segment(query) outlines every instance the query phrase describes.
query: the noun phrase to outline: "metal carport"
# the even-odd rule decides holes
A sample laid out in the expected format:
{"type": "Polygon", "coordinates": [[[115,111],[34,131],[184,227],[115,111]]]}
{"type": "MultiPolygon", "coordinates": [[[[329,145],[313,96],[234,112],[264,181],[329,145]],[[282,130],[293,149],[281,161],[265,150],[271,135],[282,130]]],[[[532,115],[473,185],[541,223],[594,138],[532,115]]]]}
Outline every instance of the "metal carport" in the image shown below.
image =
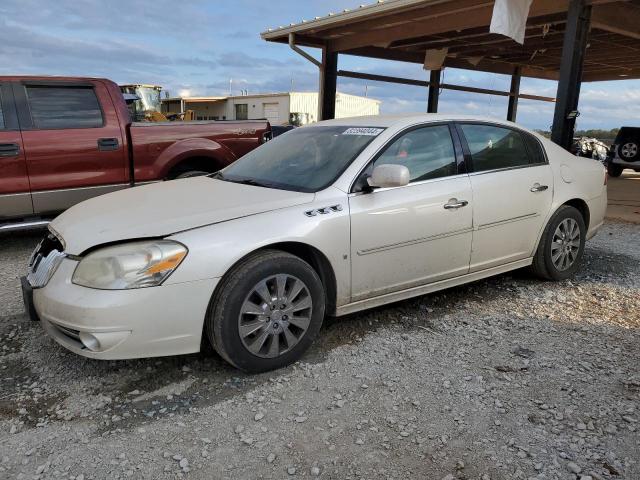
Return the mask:
{"type": "Polygon", "coordinates": [[[521,94],[519,90],[521,76],[557,80],[558,85],[551,139],[568,149],[571,145],[580,92],[581,82],[640,78],[640,0],[533,0],[528,15],[523,46],[506,36],[488,32],[494,8],[494,0],[389,0],[263,32],[261,37],[268,41],[286,43],[317,65],[320,70],[320,119],[334,118],[337,77],[342,76],[424,86],[429,88],[427,111],[437,112],[439,88],[448,88],[479,93],[509,96],[508,118],[515,121],[519,97],[555,101],[549,98],[521,94]],[[511,91],[505,92],[441,83],[441,70],[431,70],[429,81],[422,81],[338,70],[338,59],[341,54],[424,64],[427,51],[447,50],[442,66],[512,75],[511,91]],[[302,50],[301,46],[322,48],[322,60],[318,61],[302,50]]]}

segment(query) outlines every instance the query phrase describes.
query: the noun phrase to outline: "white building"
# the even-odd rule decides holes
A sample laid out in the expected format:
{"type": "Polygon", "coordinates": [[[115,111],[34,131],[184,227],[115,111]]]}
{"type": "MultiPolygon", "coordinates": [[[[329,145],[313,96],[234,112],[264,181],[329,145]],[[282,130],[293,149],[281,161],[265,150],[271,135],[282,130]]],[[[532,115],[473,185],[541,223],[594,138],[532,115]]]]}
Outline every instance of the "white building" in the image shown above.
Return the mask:
{"type": "MultiPolygon", "coordinates": [[[[162,111],[167,114],[183,112],[187,110],[194,110],[196,120],[221,120],[268,119],[272,125],[282,125],[291,123],[300,124],[311,123],[317,121],[318,103],[318,92],[287,92],[285,93],[259,94],[224,97],[175,97],[162,100],[162,111]]],[[[341,93],[337,93],[336,102],[336,118],[379,114],[381,101],[369,98],[341,93]]]]}

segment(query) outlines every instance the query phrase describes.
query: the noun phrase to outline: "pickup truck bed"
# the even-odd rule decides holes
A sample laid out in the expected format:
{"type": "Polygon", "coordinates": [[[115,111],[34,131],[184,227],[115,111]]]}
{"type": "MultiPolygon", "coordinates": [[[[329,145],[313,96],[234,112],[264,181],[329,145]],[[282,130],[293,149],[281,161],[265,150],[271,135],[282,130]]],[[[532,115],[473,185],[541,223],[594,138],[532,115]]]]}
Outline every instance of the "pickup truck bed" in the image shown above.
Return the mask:
{"type": "Polygon", "coordinates": [[[271,134],[268,121],[205,121],[187,122],[131,123],[129,110],[118,86],[110,80],[91,78],[29,77],[0,77],[0,231],[12,229],[48,218],[77,203],[94,196],[143,183],[167,180],[199,173],[217,171],[266,141],[271,134]]]}

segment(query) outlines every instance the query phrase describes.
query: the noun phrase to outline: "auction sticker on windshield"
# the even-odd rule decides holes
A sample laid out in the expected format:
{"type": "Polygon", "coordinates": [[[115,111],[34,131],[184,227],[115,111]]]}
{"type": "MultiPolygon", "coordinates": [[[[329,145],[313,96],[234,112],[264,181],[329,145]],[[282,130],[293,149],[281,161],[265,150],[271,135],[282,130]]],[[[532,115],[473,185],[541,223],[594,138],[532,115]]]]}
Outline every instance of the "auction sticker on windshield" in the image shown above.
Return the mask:
{"type": "Polygon", "coordinates": [[[385,130],[382,128],[358,127],[351,127],[344,131],[341,135],[356,135],[373,136],[377,136],[385,130]]]}

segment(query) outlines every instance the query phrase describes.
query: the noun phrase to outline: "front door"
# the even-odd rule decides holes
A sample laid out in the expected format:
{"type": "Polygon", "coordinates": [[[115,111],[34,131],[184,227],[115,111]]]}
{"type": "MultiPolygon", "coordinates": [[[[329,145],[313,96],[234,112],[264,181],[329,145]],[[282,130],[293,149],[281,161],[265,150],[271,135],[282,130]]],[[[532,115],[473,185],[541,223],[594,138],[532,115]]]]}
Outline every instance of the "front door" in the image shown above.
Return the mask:
{"type": "Polygon", "coordinates": [[[538,141],[528,133],[502,126],[483,124],[460,124],[471,158],[471,171],[470,176],[473,193],[473,203],[474,229],[470,271],[478,271],[531,257],[547,214],[551,206],[553,194],[553,175],[550,167],[546,162],[538,141]]]}
{"type": "Polygon", "coordinates": [[[0,82],[0,221],[5,218],[28,216],[33,213],[33,208],[23,145],[10,83],[0,82]]]}
{"type": "Polygon", "coordinates": [[[127,153],[122,137],[121,125],[106,87],[100,82],[82,84],[59,82],[25,82],[15,86],[14,92],[22,124],[22,132],[35,213],[49,213],[63,210],[88,198],[124,187],[127,182],[127,153]]]}
{"type": "Polygon", "coordinates": [[[349,201],[351,220],[352,302],[468,273],[472,236],[472,213],[470,180],[466,174],[458,174],[456,155],[449,126],[442,124],[411,129],[393,140],[365,171],[364,175],[370,174],[374,166],[384,164],[401,164],[409,167],[411,182],[405,187],[375,189],[371,192],[355,192],[350,195],[349,201]]]}

